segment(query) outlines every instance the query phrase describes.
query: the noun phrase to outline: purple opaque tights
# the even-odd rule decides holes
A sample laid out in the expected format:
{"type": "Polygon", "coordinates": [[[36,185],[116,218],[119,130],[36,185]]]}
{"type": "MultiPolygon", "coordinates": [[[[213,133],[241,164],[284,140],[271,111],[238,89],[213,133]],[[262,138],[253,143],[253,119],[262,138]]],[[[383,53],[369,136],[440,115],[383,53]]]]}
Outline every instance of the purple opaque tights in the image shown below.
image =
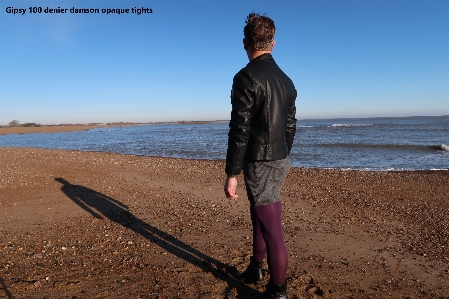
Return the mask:
{"type": "Polygon", "coordinates": [[[282,205],[280,201],[275,203],[259,206],[250,205],[251,218],[253,227],[253,255],[256,261],[262,262],[266,254],[270,276],[272,282],[277,285],[283,285],[286,280],[286,275],[288,264],[288,253],[283,236],[282,221],[282,205]]]}

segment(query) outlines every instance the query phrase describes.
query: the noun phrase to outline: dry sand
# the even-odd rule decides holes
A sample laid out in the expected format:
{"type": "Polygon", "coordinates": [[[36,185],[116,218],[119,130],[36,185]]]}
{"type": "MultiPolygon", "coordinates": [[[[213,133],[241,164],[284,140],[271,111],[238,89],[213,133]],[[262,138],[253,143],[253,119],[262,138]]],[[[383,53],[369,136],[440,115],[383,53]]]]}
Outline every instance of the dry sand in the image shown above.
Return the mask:
{"type": "MultiPolygon", "coordinates": [[[[243,298],[264,289],[264,285],[245,285],[235,280],[232,274],[245,268],[251,253],[251,228],[243,181],[239,176],[239,198],[236,202],[226,199],[223,192],[224,162],[175,159],[89,152],[0,147],[0,298],[243,298]]],[[[282,191],[285,235],[290,256],[288,274],[288,298],[449,298],[449,171],[379,172],[346,171],[292,168],[282,191]]]]}

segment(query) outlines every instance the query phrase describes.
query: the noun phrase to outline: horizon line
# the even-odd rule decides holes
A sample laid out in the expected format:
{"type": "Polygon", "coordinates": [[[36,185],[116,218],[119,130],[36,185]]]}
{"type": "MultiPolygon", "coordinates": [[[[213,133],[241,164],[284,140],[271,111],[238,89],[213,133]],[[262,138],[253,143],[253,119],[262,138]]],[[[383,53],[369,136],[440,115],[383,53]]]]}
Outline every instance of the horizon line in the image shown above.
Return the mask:
{"type": "MultiPolygon", "coordinates": [[[[226,122],[231,121],[228,119],[220,119],[216,120],[187,120],[165,121],[139,122],[126,122],[122,121],[112,122],[99,122],[77,123],[71,123],[47,124],[27,122],[28,123],[20,123],[16,127],[29,126],[81,126],[116,125],[134,125],[157,124],[198,124],[207,123],[222,122],[226,122]]],[[[298,118],[297,121],[308,120],[324,120],[355,119],[359,119],[400,118],[409,118],[432,117],[449,117],[449,114],[445,114],[441,115],[422,115],[400,116],[376,116],[354,117],[340,117],[318,118],[310,117],[312,118],[298,118]]],[[[15,126],[5,125],[0,125],[0,127],[13,127],[15,126]]]]}

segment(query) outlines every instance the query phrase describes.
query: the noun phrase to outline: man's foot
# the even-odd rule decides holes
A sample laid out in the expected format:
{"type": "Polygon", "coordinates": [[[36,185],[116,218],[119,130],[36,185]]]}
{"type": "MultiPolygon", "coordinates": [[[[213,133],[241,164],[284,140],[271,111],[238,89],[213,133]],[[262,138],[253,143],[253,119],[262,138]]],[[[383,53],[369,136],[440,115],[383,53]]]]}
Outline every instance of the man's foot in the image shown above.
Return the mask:
{"type": "Polygon", "coordinates": [[[258,262],[253,258],[255,257],[251,256],[249,265],[248,266],[245,271],[237,273],[235,276],[236,278],[245,282],[246,283],[259,283],[263,280],[262,263],[263,262],[258,262]]]}
{"type": "Polygon", "coordinates": [[[288,299],[286,291],[286,283],[282,285],[277,285],[273,284],[270,279],[270,281],[266,290],[262,293],[254,297],[247,298],[250,299],[288,299]]]}

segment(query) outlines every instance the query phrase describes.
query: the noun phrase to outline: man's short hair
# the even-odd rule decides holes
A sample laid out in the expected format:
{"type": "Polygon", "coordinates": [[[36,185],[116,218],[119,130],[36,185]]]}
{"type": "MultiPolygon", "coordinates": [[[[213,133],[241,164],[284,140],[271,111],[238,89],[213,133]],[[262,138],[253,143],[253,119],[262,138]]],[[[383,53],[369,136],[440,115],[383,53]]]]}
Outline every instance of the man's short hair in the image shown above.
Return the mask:
{"type": "Polygon", "coordinates": [[[253,12],[248,15],[246,20],[246,24],[244,28],[244,37],[249,47],[251,47],[253,50],[270,51],[272,50],[272,43],[274,39],[275,32],[275,28],[274,21],[268,17],[253,12]]]}

